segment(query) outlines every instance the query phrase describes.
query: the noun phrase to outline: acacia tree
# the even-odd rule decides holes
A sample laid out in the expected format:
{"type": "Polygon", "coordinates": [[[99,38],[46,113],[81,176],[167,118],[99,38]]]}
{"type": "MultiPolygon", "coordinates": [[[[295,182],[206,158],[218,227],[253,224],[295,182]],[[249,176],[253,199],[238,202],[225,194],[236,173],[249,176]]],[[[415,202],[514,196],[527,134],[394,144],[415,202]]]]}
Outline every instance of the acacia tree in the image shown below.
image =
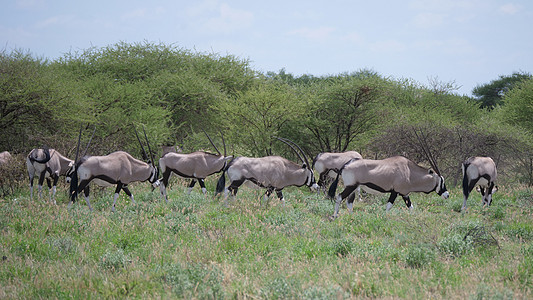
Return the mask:
{"type": "Polygon", "coordinates": [[[221,117],[221,121],[228,130],[231,141],[243,147],[237,151],[246,155],[260,156],[273,154],[273,136],[277,136],[282,132],[289,121],[300,118],[304,116],[303,110],[304,106],[297,96],[295,90],[286,84],[264,79],[257,82],[253,87],[226,101],[219,102],[217,108],[221,117]]]}
{"type": "Polygon", "coordinates": [[[492,81],[486,84],[476,86],[472,92],[476,99],[479,104],[480,108],[484,108],[493,109],[497,106],[502,104],[504,96],[510,91],[518,84],[523,81],[533,78],[531,74],[524,72],[516,72],[509,76],[500,76],[500,78],[492,81]]]}
{"type": "Polygon", "coordinates": [[[313,134],[312,147],[321,151],[334,152],[346,151],[358,136],[368,131],[377,122],[377,116],[374,112],[375,108],[373,105],[381,95],[383,79],[375,74],[367,72],[360,72],[355,74],[332,77],[310,86],[306,95],[313,100],[309,102],[308,117],[304,126],[313,134]]]}

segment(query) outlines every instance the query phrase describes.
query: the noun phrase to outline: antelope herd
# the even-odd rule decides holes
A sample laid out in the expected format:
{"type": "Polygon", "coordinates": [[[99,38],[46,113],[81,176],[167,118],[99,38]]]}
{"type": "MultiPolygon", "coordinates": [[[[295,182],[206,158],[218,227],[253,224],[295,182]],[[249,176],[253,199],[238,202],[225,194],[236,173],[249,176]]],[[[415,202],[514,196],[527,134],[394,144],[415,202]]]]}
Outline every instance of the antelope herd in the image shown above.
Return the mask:
{"type": "MultiPolygon", "coordinates": [[[[75,202],[78,194],[83,190],[88,208],[92,210],[89,198],[89,182],[102,186],[116,185],[112,208],[114,212],[117,199],[121,190],[129,196],[134,205],[134,198],[128,187],[129,183],[148,181],[155,188],[159,186],[161,197],[168,203],[167,188],[171,174],[191,179],[188,189],[189,194],[197,180],[205,196],[207,191],[204,182],[205,178],[216,173],[222,173],[217,183],[215,196],[223,193],[226,206],[229,194],[235,198],[240,186],[247,181],[266,190],[263,197],[267,200],[274,191],[284,204],[283,189],[288,186],[306,186],[315,191],[324,191],[328,180],[334,180],[327,194],[329,198],[335,201],[334,218],[338,217],[340,204],[345,200],[348,211],[352,212],[355,192],[361,189],[369,193],[390,194],[387,206],[388,211],[399,194],[409,209],[413,208],[409,195],[413,192],[429,193],[434,192],[446,199],[449,195],[444,180],[434,161],[430,160],[431,169],[425,168],[402,156],[397,156],[379,160],[364,159],[358,152],[352,151],[337,153],[321,153],[316,156],[311,166],[302,148],[288,139],[275,137],[291,148],[299,158],[301,165],[280,156],[252,157],[236,157],[226,155],[226,148],[223,137],[224,151],[223,156],[206,133],[206,135],[218,154],[201,151],[185,154],[172,151],[165,153],[159,160],[159,167],[155,165],[153,156],[149,159],[139,138],[135,131],[143,152],[145,161],[138,160],[128,153],[119,151],[103,156],[84,156],[79,159],[79,142],[75,160],[69,159],[54,149],[44,148],[34,149],[27,155],[26,162],[30,185],[30,199],[33,199],[33,182],[36,175],[38,179],[38,198],[42,199],[42,187],[45,179],[50,190],[49,201],[55,204],[56,185],[60,176],[65,176],[70,186],[70,206],[75,202]],[[341,177],[344,185],[344,190],[336,195],[336,190],[341,177]],[[318,182],[315,181],[314,170],[318,173],[318,182]],[[227,175],[229,185],[225,185],[227,175]],[[162,179],[158,178],[161,169],[162,179]]],[[[495,182],[497,178],[496,164],[490,157],[470,157],[462,163],[464,201],[462,207],[464,212],[470,192],[477,186],[482,198],[482,205],[491,205],[492,195],[497,189],[495,182]]],[[[6,151],[0,153],[0,166],[10,164],[11,154],[6,151]]],[[[145,131],[146,142],[151,155],[152,153],[145,131]]]]}

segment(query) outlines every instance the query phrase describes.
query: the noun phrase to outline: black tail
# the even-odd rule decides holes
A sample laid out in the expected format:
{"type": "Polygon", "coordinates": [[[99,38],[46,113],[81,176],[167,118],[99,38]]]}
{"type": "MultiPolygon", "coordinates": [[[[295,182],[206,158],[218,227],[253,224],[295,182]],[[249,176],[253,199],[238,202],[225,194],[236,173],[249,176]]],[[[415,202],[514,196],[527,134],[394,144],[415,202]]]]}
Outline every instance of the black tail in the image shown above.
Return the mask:
{"type": "Polygon", "coordinates": [[[77,192],[78,187],[78,176],[77,172],[78,166],[75,166],[74,172],[73,172],[71,176],[70,187],[70,198],[72,203],[76,202],[78,191],[77,192]]]}
{"type": "Polygon", "coordinates": [[[217,182],[216,191],[215,195],[219,195],[218,194],[223,192],[225,187],[225,175],[226,169],[224,169],[221,176],[217,182]]]}
{"type": "Polygon", "coordinates": [[[463,193],[465,197],[469,197],[468,196],[470,192],[469,187],[469,180],[467,174],[467,169],[470,164],[468,163],[463,163],[462,167],[463,175],[463,181],[462,185],[463,189],[463,193]]]}
{"type": "Polygon", "coordinates": [[[336,196],[335,195],[339,180],[339,177],[341,173],[340,170],[337,174],[337,176],[333,183],[331,185],[328,191],[328,195],[330,199],[332,199],[336,196]]]}

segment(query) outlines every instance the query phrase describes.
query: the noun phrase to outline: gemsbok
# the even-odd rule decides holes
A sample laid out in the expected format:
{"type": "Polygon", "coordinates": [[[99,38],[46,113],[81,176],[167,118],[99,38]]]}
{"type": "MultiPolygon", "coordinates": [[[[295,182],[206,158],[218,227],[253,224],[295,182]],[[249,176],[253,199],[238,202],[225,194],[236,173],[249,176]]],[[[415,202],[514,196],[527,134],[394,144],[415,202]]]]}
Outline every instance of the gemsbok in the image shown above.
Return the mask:
{"type": "Polygon", "coordinates": [[[30,199],[33,200],[33,183],[35,175],[39,178],[38,185],[38,198],[41,199],[42,195],[42,188],[45,178],[50,191],[50,202],[56,204],[55,196],[57,189],[57,183],[60,176],[66,175],[68,170],[73,166],[74,161],[64,156],[55,149],[43,148],[45,149],[34,149],[27,155],[26,163],[30,184],[30,199]]]}
{"type": "Polygon", "coordinates": [[[202,151],[198,151],[191,153],[182,153],[172,152],[166,153],[163,157],[159,159],[159,165],[163,177],[160,186],[160,191],[163,198],[168,202],[166,188],[168,184],[170,176],[174,173],[183,178],[190,178],[191,181],[188,187],[188,193],[191,192],[197,180],[198,181],[204,194],[207,192],[204,181],[206,177],[216,173],[222,172],[227,165],[228,161],[234,157],[232,156],[226,156],[226,148],[223,136],[222,138],[224,149],[224,155],[222,155],[210,138],[206,133],[209,140],[214,147],[218,154],[214,154],[202,151]]]}
{"type": "MultiPolygon", "coordinates": [[[[396,156],[381,160],[362,159],[349,161],[341,170],[335,181],[331,185],[328,195],[333,199],[340,175],[344,181],[345,189],[335,197],[335,210],[332,218],[337,218],[341,202],[347,197],[359,186],[369,193],[391,193],[387,205],[387,211],[391,208],[398,195],[402,196],[409,210],[413,208],[409,195],[412,192],[417,192],[430,193],[434,191],[446,200],[449,196],[443,177],[433,170],[422,167],[402,156],[396,156]]],[[[347,200],[347,208],[351,213],[353,210],[353,199],[347,200]]]]}
{"type": "MultiPolygon", "coordinates": [[[[122,189],[130,198],[133,204],[135,204],[133,195],[128,188],[128,184],[139,181],[140,182],[149,181],[155,189],[159,184],[158,175],[158,169],[153,163],[153,159],[147,163],[132,157],[129,153],[122,151],[117,151],[104,156],[85,156],[71,169],[67,175],[70,179],[71,185],[71,202],[69,206],[75,202],[78,194],[83,190],[86,202],[90,210],[92,211],[89,198],[89,183],[93,182],[100,186],[105,187],[116,185],[112,210],[114,213],[117,200],[122,189]]],[[[145,132],[145,137],[149,147],[148,139],[145,132]]],[[[144,157],[148,157],[145,152],[144,157]]]]}
{"type": "Polygon", "coordinates": [[[497,177],[496,163],[489,157],[470,157],[462,163],[463,183],[463,190],[464,198],[462,210],[466,210],[468,196],[475,186],[478,185],[480,189],[479,190],[482,196],[482,205],[491,205],[492,199],[492,194],[497,191],[498,188],[495,184],[497,177]]]}
{"type": "Polygon", "coordinates": [[[264,196],[265,202],[274,190],[281,202],[284,203],[284,199],[282,191],[286,186],[301,186],[305,185],[314,190],[318,189],[313,172],[303,151],[293,142],[287,139],[277,138],[293,149],[302,162],[302,166],[279,156],[270,156],[258,158],[244,157],[238,157],[231,161],[225,170],[228,176],[230,183],[228,187],[224,189],[225,183],[224,172],[218,181],[216,194],[221,194],[224,190],[226,206],[227,204],[228,192],[234,197],[237,193],[240,186],[246,181],[250,181],[258,186],[266,189],[264,196]],[[300,154],[295,148],[299,148],[300,154]]]}
{"type": "MultiPolygon", "coordinates": [[[[341,169],[346,163],[353,159],[362,159],[361,154],[355,151],[349,151],[345,152],[338,153],[330,152],[324,152],[317,155],[313,161],[313,169],[316,170],[319,176],[319,179],[317,183],[320,189],[325,189],[326,184],[330,181],[334,180],[341,169]]],[[[357,192],[360,202],[361,200],[360,188],[358,187],[350,197],[355,197],[355,192],[357,192]]]]}

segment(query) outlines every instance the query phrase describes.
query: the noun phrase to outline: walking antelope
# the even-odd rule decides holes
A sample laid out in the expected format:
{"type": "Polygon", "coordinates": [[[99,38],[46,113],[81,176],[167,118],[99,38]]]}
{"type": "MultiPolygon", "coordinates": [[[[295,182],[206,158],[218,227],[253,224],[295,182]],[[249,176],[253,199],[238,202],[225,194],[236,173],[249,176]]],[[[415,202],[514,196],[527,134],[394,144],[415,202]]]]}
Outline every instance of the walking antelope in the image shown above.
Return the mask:
{"type": "MultiPolygon", "coordinates": [[[[449,195],[445,185],[444,179],[439,173],[422,167],[402,156],[397,156],[381,160],[375,160],[365,159],[353,160],[344,165],[336,179],[331,186],[329,191],[329,195],[332,199],[335,195],[336,186],[341,175],[345,186],[345,190],[336,196],[335,210],[333,218],[338,216],[340,203],[359,186],[362,186],[364,190],[370,193],[390,193],[390,197],[387,205],[387,211],[391,208],[398,194],[401,195],[409,209],[413,208],[409,195],[412,192],[420,192],[429,193],[434,191],[445,199],[447,199],[449,195]]],[[[353,199],[347,201],[347,207],[350,212],[353,210],[353,199]]]]}
{"type": "Polygon", "coordinates": [[[57,183],[60,176],[66,175],[68,170],[73,166],[74,161],[64,156],[54,149],[49,149],[46,148],[42,149],[34,149],[27,155],[26,163],[30,184],[30,199],[33,199],[33,182],[36,175],[39,179],[38,184],[39,200],[42,196],[42,187],[45,179],[50,190],[51,188],[50,197],[50,202],[56,203],[55,198],[57,187],[57,183]]]}
{"type": "Polygon", "coordinates": [[[470,193],[477,184],[480,188],[479,191],[482,196],[482,204],[490,206],[492,201],[492,194],[497,191],[497,186],[494,185],[497,178],[497,172],[495,162],[489,157],[470,157],[462,163],[463,183],[463,188],[464,200],[462,210],[466,210],[467,199],[470,193]]]}
{"type": "Polygon", "coordinates": [[[299,165],[284,158],[279,156],[270,156],[258,158],[242,157],[237,157],[228,164],[226,171],[231,184],[225,189],[225,178],[223,173],[220,178],[217,187],[216,194],[220,193],[224,190],[226,200],[229,192],[234,196],[236,195],[240,186],[247,180],[252,182],[258,186],[267,189],[264,195],[265,201],[274,190],[279,198],[284,204],[282,189],[288,186],[301,186],[306,185],[313,190],[318,189],[313,172],[303,151],[295,144],[291,141],[286,139],[278,138],[280,140],[290,146],[297,154],[303,164],[299,165]],[[293,147],[295,146],[300,150],[301,154],[293,147]]]}
{"type": "MultiPolygon", "coordinates": [[[[349,161],[353,159],[362,159],[362,155],[355,151],[346,151],[348,152],[337,153],[327,152],[319,153],[313,161],[313,168],[318,172],[319,176],[318,185],[321,189],[324,188],[328,181],[335,179],[338,173],[345,164],[349,161]]],[[[359,196],[359,201],[362,201],[359,186],[356,191],[359,196]]],[[[349,196],[351,197],[355,197],[355,193],[349,196]]]]}
{"type": "Polygon", "coordinates": [[[234,157],[232,156],[226,156],[226,148],[223,136],[222,139],[224,146],[224,155],[221,154],[210,138],[206,133],[209,140],[216,150],[218,154],[214,154],[202,151],[193,152],[188,154],[172,152],[166,153],[163,157],[159,159],[159,164],[163,177],[161,181],[160,190],[162,196],[168,203],[168,199],[166,191],[171,174],[174,173],[181,177],[187,178],[191,178],[191,182],[188,187],[188,193],[190,193],[197,181],[198,181],[204,194],[206,194],[206,189],[204,181],[206,177],[216,173],[222,172],[226,166],[228,161],[234,157]]]}
{"type": "MultiPolygon", "coordinates": [[[[116,202],[120,192],[122,190],[130,197],[133,204],[135,204],[134,198],[128,187],[131,182],[142,181],[140,182],[149,181],[155,189],[159,184],[158,175],[158,170],[153,163],[153,159],[147,163],[132,157],[129,153],[122,151],[118,151],[104,156],[95,156],[83,157],[80,161],[76,163],[75,168],[71,168],[67,176],[71,177],[71,201],[70,205],[75,202],[78,194],[84,190],[85,199],[90,210],[92,210],[89,199],[89,183],[93,182],[100,186],[105,187],[116,185],[112,210],[115,211],[116,202]]],[[[143,148],[144,157],[147,156],[143,148]]],[[[149,148],[148,138],[146,140],[149,148]]]]}

